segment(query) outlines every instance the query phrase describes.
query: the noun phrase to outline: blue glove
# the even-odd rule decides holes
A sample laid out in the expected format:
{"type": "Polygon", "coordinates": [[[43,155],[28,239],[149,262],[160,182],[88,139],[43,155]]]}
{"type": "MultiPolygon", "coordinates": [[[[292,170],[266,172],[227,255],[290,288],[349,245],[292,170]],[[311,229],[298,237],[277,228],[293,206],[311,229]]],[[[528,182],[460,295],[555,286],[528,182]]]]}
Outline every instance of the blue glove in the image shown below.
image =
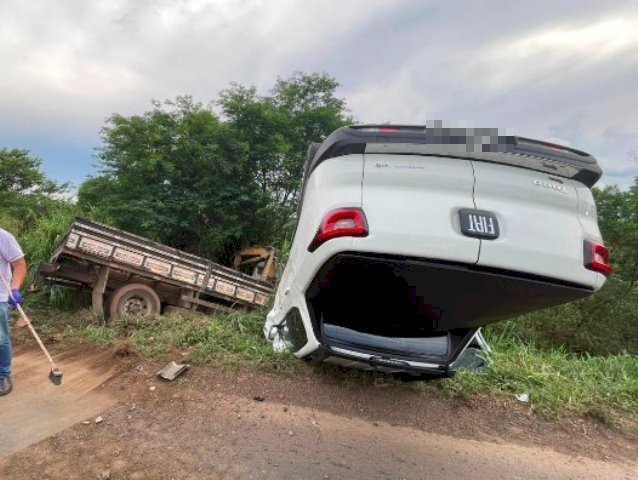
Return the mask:
{"type": "Polygon", "coordinates": [[[11,307],[16,308],[16,307],[24,302],[24,298],[18,289],[13,289],[9,298],[8,302],[11,307]]]}

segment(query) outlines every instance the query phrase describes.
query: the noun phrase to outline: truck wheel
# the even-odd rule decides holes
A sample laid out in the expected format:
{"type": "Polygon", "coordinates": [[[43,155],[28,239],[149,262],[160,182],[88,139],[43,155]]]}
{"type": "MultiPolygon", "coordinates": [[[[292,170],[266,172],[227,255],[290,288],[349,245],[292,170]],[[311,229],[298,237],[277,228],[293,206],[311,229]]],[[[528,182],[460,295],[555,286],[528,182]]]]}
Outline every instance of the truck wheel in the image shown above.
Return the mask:
{"type": "Polygon", "coordinates": [[[113,319],[127,317],[150,317],[159,315],[161,310],[161,300],[155,291],[147,285],[135,283],[122,286],[113,292],[108,301],[108,306],[109,318],[113,319]]]}

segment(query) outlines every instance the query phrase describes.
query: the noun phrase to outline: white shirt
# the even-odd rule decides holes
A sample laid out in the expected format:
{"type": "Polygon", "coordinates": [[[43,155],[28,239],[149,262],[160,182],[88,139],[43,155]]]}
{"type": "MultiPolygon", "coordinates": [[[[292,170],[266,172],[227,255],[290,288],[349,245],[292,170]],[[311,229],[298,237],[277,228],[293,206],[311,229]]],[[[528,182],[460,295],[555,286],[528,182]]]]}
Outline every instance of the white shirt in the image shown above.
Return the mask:
{"type": "MultiPolygon", "coordinates": [[[[11,267],[11,263],[25,257],[19,245],[14,236],[0,227],[0,273],[10,286],[12,276],[11,267]]],[[[4,285],[0,283],[0,302],[7,302],[9,296],[4,285]]]]}

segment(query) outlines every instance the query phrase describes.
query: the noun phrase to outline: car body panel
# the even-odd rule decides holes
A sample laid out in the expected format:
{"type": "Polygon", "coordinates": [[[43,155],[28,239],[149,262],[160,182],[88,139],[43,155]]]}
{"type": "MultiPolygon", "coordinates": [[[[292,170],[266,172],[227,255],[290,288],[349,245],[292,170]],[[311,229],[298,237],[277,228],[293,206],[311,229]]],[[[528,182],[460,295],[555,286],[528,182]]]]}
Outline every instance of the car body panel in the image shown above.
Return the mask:
{"type": "Polygon", "coordinates": [[[554,178],[543,173],[515,167],[475,161],[473,165],[475,178],[474,200],[478,209],[491,212],[497,217],[500,230],[500,236],[493,240],[482,240],[478,265],[498,268],[557,279],[583,285],[595,285],[597,274],[584,268],[583,255],[583,242],[585,234],[579,215],[579,198],[574,180],[554,178]]]}
{"type": "Polygon", "coordinates": [[[458,215],[459,209],[475,207],[472,196],[474,180],[471,162],[467,160],[432,156],[369,154],[365,156],[362,197],[362,207],[368,221],[370,232],[366,238],[354,238],[353,246],[356,251],[384,252],[411,257],[451,260],[466,263],[474,263],[478,260],[480,240],[462,235],[458,215]]]}

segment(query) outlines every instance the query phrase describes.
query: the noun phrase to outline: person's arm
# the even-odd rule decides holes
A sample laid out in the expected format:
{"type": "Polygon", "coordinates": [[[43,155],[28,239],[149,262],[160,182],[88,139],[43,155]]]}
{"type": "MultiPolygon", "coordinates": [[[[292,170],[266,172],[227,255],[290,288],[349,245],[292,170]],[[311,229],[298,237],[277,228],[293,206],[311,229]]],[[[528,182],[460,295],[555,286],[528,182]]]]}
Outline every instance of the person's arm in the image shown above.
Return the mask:
{"type": "Polygon", "coordinates": [[[11,289],[20,289],[26,277],[27,273],[27,266],[26,261],[24,257],[23,257],[11,263],[12,270],[12,274],[11,289]]]}

